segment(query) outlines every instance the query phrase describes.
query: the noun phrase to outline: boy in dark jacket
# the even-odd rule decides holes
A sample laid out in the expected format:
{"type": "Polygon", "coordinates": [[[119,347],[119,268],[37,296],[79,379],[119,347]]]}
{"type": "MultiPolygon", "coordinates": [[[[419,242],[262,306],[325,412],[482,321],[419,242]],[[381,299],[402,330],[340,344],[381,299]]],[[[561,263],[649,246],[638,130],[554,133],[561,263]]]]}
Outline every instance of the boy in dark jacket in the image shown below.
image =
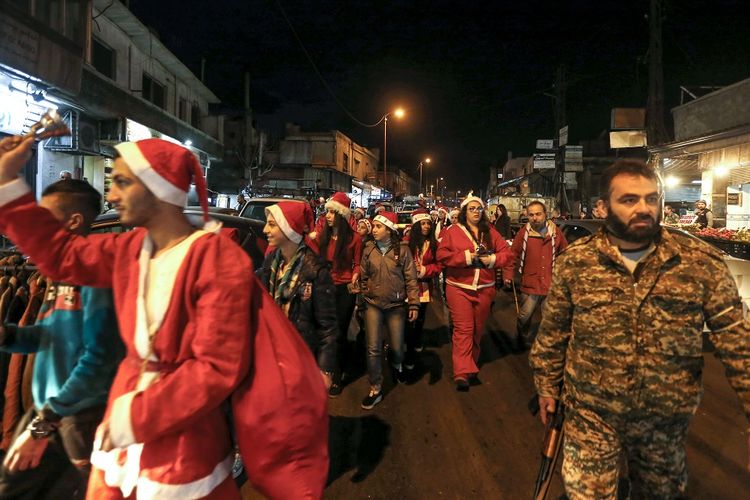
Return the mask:
{"type": "Polygon", "coordinates": [[[257,272],[259,279],[295,326],[317,360],[326,387],[330,388],[336,361],[336,339],[338,328],[334,285],[328,264],[311,248],[306,243],[304,237],[313,224],[312,210],[308,204],[295,201],[279,203],[266,208],[267,221],[264,232],[268,238],[269,246],[276,248],[266,256],[263,266],[257,272]]]}
{"type": "MultiPolygon", "coordinates": [[[[18,353],[36,353],[32,383],[34,405],[20,421],[12,444],[5,458],[0,476],[0,498],[83,498],[88,478],[95,431],[103,416],[108,395],[118,364],[124,353],[117,326],[111,290],[55,282],[47,289],[37,325],[21,327],[9,324],[0,326],[0,350],[18,353]]],[[[68,179],[52,184],[43,193],[40,204],[49,210],[72,233],[86,235],[101,207],[101,195],[85,181],[68,179]]]]}

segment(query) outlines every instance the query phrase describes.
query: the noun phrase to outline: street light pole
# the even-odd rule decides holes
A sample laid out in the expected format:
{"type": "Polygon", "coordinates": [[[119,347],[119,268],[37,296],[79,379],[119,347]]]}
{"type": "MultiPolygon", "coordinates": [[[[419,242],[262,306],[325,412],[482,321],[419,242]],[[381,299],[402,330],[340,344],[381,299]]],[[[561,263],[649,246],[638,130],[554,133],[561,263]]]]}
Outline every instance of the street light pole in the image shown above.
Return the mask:
{"type": "Polygon", "coordinates": [[[387,179],[387,130],[388,116],[392,113],[386,113],[383,118],[384,120],[384,145],[383,164],[384,170],[384,181],[383,183],[387,193],[388,188],[387,179]]]}
{"type": "MultiPolygon", "coordinates": [[[[420,174],[419,183],[419,189],[421,192],[423,186],[422,182],[423,178],[423,169],[424,163],[430,163],[432,159],[428,157],[419,163],[419,176],[420,174]]],[[[424,186],[424,191],[426,194],[427,188],[426,183],[424,186]]]]}

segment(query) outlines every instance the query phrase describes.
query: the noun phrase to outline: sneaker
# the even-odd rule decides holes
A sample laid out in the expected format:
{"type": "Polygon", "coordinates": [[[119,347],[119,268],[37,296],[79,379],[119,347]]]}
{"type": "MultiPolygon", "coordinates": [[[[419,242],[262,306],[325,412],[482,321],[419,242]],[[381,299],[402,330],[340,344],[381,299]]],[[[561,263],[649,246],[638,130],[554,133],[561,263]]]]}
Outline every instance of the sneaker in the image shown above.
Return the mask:
{"type": "Polygon", "coordinates": [[[424,346],[423,345],[419,345],[414,348],[415,352],[419,353],[423,352],[424,348],[424,346]]]}
{"type": "Polygon", "coordinates": [[[368,395],[363,400],[361,404],[361,408],[369,410],[382,401],[382,391],[378,390],[379,391],[370,390],[368,395]]]}
{"type": "Polygon", "coordinates": [[[342,384],[333,383],[330,387],[328,393],[330,398],[335,398],[341,395],[343,389],[341,385],[342,384]]]}
{"type": "Polygon", "coordinates": [[[394,367],[392,368],[394,376],[396,382],[400,383],[404,383],[406,380],[406,375],[403,369],[401,368],[396,368],[394,367]]]}
{"type": "Polygon", "coordinates": [[[407,361],[409,362],[404,362],[404,368],[407,370],[413,370],[415,367],[415,365],[413,361],[407,361]]]}
{"type": "Polygon", "coordinates": [[[464,378],[456,378],[455,380],[456,386],[456,390],[460,392],[468,392],[470,387],[468,380],[464,378]]]}
{"type": "Polygon", "coordinates": [[[482,383],[477,374],[471,374],[469,378],[468,382],[470,386],[477,386],[482,385],[482,383]]]}

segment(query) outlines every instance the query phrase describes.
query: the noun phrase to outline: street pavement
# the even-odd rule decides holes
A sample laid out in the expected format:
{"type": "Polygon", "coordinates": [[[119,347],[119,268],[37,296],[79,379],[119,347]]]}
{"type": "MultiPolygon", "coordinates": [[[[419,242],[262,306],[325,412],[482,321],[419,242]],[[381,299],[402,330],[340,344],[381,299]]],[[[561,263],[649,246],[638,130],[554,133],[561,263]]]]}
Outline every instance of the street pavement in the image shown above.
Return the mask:
{"type": "MultiPolygon", "coordinates": [[[[347,386],[339,398],[330,400],[331,430],[331,474],[325,497],[331,499],[415,499],[438,498],[531,499],[539,463],[544,429],[538,419],[530,415],[527,405],[534,392],[526,353],[514,352],[511,341],[515,333],[515,309],[512,295],[499,291],[482,345],[481,386],[472,387],[468,394],[455,391],[451,378],[451,353],[447,326],[441,303],[429,309],[427,323],[428,343],[413,377],[405,384],[386,384],[384,400],[371,411],[361,410],[360,403],[369,388],[364,371],[347,386]]],[[[688,442],[689,494],[691,498],[731,499],[750,498],[750,474],[744,469],[747,458],[747,426],[738,400],[726,381],[722,367],[712,354],[707,353],[704,376],[706,395],[691,426],[688,442]]],[[[548,499],[564,497],[558,462],[548,499]]]]}

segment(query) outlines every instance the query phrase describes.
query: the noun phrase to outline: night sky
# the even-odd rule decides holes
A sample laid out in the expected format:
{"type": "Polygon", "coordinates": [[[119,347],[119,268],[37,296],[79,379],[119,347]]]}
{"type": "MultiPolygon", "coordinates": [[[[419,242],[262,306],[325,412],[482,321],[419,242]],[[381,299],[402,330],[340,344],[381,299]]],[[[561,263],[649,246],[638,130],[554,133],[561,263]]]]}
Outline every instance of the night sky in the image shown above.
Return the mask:
{"type": "MultiPolygon", "coordinates": [[[[552,93],[556,66],[566,64],[568,75],[567,109],[571,143],[596,137],[608,127],[611,107],[645,107],[648,85],[648,0],[485,2],[436,0],[425,2],[381,1],[214,0],[207,2],[176,0],[130,0],[131,10],[197,75],[202,57],[207,58],[206,83],[224,102],[241,105],[243,71],[251,73],[251,103],[261,127],[281,137],[284,122],[296,122],[308,131],[338,129],[362,145],[382,148],[383,127],[365,128],[349,117],[320,80],[285,19],[282,9],[336,98],[358,120],[371,124],[398,105],[408,110],[405,120],[388,120],[388,165],[401,167],[416,176],[416,164],[425,156],[433,157],[433,165],[425,171],[429,178],[445,175],[449,190],[486,187],[490,164],[503,163],[509,150],[517,156],[532,154],[536,138],[552,138],[555,130],[552,93]]],[[[679,85],[725,85],[750,77],[750,2],[727,0],[665,0],[664,43],[665,97],[669,108],[679,103],[679,85]]]]}

